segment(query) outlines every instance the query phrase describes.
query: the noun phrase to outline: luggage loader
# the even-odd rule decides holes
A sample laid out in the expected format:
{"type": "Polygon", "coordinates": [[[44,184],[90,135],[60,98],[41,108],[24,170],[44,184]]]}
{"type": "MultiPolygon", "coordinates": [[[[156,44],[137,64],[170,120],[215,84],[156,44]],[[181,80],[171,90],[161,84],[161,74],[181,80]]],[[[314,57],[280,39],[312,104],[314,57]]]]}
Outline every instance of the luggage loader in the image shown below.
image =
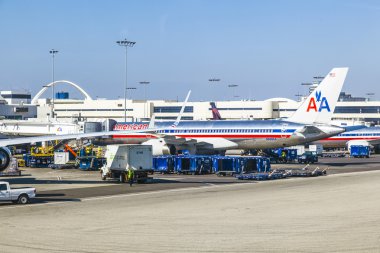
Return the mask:
{"type": "Polygon", "coordinates": [[[127,176],[129,168],[134,170],[134,176],[135,180],[139,183],[145,183],[149,179],[148,175],[153,173],[153,166],[152,145],[136,145],[128,144],[126,145],[108,145],[105,152],[106,164],[100,169],[101,179],[106,180],[109,178],[118,180],[122,183],[129,181],[128,180],[127,176]]]}

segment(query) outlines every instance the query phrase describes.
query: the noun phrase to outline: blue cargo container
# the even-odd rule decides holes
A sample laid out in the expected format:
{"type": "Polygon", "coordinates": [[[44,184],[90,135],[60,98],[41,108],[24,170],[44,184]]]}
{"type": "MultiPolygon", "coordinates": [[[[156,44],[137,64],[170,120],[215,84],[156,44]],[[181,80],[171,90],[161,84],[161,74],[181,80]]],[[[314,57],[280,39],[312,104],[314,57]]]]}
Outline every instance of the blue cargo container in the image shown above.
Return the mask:
{"type": "Polygon", "coordinates": [[[244,157],[238,157],[237,160],[237,171],[240,173],[251,173],[262,172],[266,172],[270,171],[271,167],[270,166],[270,159],[266,157],[258,156],[248,156],[244,157]]]}
{"type": "Polygon", "coordinates": [[[175,159],[175,172],[176,172],[179,174],[185,173],[183,174],[195,172],[195,170],[194,161],[188,156],[177,156],[175,159]]]}
{"type": "Polygon", "coordinates": [[[237,166],[237,157],[227,156],[214,156],[212,157],[213,163],[213,170],[216,174],[222,176],[229,175],[233,175],[237,173],[238,173],[237,166]]]}
{"type": "Polygon", "coordinates": [[[79,169],[84,170],[99,170],[105,163],[106,162],[105,158],[89,157],[79,157],[78,160],[79,165],[79,169]]]}
{"type": "Polygon", "coordinates": [[[30,156],[31,158],[30,154],[23,154],[23,158],[25,161],[25,165],[26,167],[30,167],[30,156]]]}
{"type": "Polygon", "coordinates": [[[212,161],[210,156],[196,156],[190,155],[192,156],[177,156],[175,159],[175,171],[179,174],[205,174],[212,173],[212,161]]]}
{"type": "Polygon", "coordinates": [[[164,173],[173,173],[175,169],[175,156],[167,155],[165,156],[159,156],[153,157],[153,169],[155,172],[164,173]]]}
{"type": "Polygon", "coordinates": [[[272,158],[273,162],[277,162],[282,163],[292,162],[296,161],[298,156],[297,151],[297,149],[279,148],[275,149],[274,149],[267,151],[272,158]]]}
{"type": "Polygon", "coordinates": [[[208,156],[195,156],[194,159],[195,159],[196,173],[197,174],[209,174],[213,173],[212,162],[212,157],[208,156]]]}
{"type": "Polygon", "coordinates": [[[360,158],[365,158],[363,157],[369,158],[370,154],[370,148],[369,146],[357,145],[351,145],[350,150],[350,155],[351,157],[360,158]]]}

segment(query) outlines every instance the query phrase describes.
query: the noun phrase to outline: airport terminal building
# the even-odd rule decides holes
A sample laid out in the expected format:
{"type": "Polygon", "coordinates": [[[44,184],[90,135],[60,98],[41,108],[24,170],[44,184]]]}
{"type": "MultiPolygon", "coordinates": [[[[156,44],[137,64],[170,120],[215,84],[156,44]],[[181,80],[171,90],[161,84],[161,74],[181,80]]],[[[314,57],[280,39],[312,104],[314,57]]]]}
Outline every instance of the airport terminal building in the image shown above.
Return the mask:
{"type": "Polygon", "coordinates": [[[24,120],[30,118],[37,118],[37,109],[36,105],[31,104],[31,93],[26,91],[0,91],[0,117],[3,119],[20,120],[24,120]]]}
{"type": "MultiPolygon", "coordinates": [[[[284,98],[273,98],[262,101],[249,100],[235,101],[216,101],[215,104],[219,112],[222,119],[236,119],[259,120],[279,118],[286,118],[292,115],[297,109],[302,102],[284,98]]],[[[124,100],[120,99],[116,100],[89,100],[55,99],[54,112],[56,118],[63,121],[82,120],[92,121],[107,118],[113,119],[119,122],[124,122],[124,100]]],[[[342,92],[332,119],[341,125],[351,125],[355,122],[364,122],[368,125],[380,125],[380,101],[373,101],[363,98],[355,98],[342,92]]],[[[131,122],[138,121],[148,121],[154,113],[156,120],[175,120],[181,108],[183,102],[179,101],[155,100],[127,100],[127,121],[131,122]]],[[[183,115],[183,120],[209,120],[213,119],[211,104],[210,102],[188,102],[183,115]]],[[[49,117],[51,110],[51,104],[49,99],[39,99],[37,106],[38,118],[44,118],[49,117]]]]}
{"type": "MultiPolygon", "coordinates": [[[[125,107],[126,109],[126,122],[149,121],[153,114],[157,120],[175,120],[182,106],[183,101],[163,100],[134,100],[128,99],[125,106],[124,99],[94,99],[78,85],[68,81],[56,81],[70,84],[79,90],[83,95],[84,99],[71,99],[68,92],[57,92],[54,101],[50,98],[39,98],[51,84],[46,86],[32,98],[30,92],[0,91],[0,108],[2,119],[16,120],[33,119],[43,122],[51,121],[53,113],[55,119],[60,122],[97,121],[107,119],[111,119],[121,122],[125,122],[125,107]]],[[[222,119],[231,120],[260,120],[290,117],[295,112],[302,102],[284,98],[273,98],[261,101],[253,100],[215,101],[214,103],[219,112],[222,119]]],[[[380,101],[374,101],[361,97],[354,97],[349,94],[342,92],[334,112],[333,119],[337,125],[350,125],[355,124],[380,125],[380,101]]],[[[211,101],[197,101],[188,102],[181,120],[213,120],[211,101]]]]}

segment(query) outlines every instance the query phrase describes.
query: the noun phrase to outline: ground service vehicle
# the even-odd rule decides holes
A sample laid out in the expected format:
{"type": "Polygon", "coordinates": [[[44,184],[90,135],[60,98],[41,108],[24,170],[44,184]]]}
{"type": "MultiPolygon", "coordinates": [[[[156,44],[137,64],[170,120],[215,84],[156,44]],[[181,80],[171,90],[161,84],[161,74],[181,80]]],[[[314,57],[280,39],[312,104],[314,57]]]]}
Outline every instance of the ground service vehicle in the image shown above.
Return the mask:
{"type": "Polygon", "coordinates": [[[108,145],[106,149],[105,155],[106,159],[106,163],[100,170],[102,180],[106,180],[108,178],[119,179],[120,182],[125,182],[128,180],[127,175],[130,169],[134,170],[134,178],[138,183],[142,183],[146,182],[150,173],[153,173],[153,166],[152,145],[126,145],[108,145]]]}
{"type": "Polygon", "coordinates": [[[318,158],[317,153],[316,151],[306,151],[305,153],[298,157],[298,162],[301,163],[314,163],[318,162],[318,158]]]}
{"type": "Polygon", "coordinates": [[[25,204],[29,203],[31,199],[35,198],[36,193],[36,189],[34,188],[15,188],[11,189],[9,184],[8,182],[0,181],[0,200],[1,202],[6,201],[11,201],[14,203],[25,204]]]}
{"type": "Polygon", "coordinates": [[[350,150],[350,155],[351,157],[360,158],[369,158],[370,154],[370,148],[369,146],[357,145],[351,145],[350,150]]]}

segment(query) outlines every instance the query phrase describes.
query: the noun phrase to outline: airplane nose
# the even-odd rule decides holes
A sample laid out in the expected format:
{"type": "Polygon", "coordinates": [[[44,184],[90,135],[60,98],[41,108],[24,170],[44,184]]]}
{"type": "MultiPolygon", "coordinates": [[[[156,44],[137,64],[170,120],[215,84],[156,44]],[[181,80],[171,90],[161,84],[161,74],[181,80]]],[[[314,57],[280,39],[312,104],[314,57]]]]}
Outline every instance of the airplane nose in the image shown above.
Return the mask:
{"type": "Polygon", "coordinates": [[[345,130],[345,129],[341,127],[329,125],[325,125],[323,126],[319,126],[319,129],[325,133],[330,136],[333,136],[339,134],[346,131],[345,130]]]}

